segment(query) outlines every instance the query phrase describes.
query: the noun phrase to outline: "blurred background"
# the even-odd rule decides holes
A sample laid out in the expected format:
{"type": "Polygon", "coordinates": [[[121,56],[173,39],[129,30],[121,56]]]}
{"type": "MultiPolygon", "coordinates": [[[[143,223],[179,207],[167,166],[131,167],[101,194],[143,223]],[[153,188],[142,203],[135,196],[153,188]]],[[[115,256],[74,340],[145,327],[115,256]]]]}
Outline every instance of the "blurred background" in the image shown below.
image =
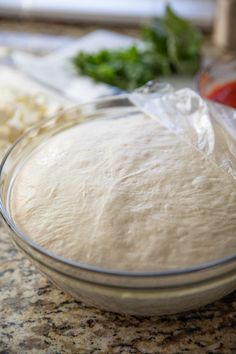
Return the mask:
{"type": "Polygon", "coordinates": [[[62,0],[58,1],[52,0],[0,0],[0,45],[37,50],[51,50],[70,42],[70,38],[62,38],[58,39],[47,37],[36,37],[26,36],[27,33],[49,34],[73,36],[78,36],[90,30],[87,26],[99,28],[104,27],[116,28],[119,32],[125,32],[136,36],[137,30],[142,24],[147,23],[153,18],[163,16],[167,4],[170,4],[173,9],[181,16],[189,20],[204,30],[209,33],[213,28],[216,15],[217,0],[121,0],[117,1],[103,0],[62,0]]]}
{"type": "MultiPolygon", "coordinates": [[[[52,92],[56,93],[72,102],[79,102],[123,90],[136,88],[152,78],[169,81],[179,87],[191,87],[204,94],[213,81],[225,82],[225,78],[215,77],[215,73],[224,72],[225,68],[219,67],[212,73],[208,65],[228,56],[235,59],[236,41],[235,27],[236,15],[236,0],[122,0],[116,1],[102,0],[0,0],[0,64],[13,68],[52,92]],[[140,46],[140,42],[146,42],[146,51],[149,55],[143,56],[138,47],[123,54],[119,52],[115,57],[110,51],[133,46],[140,46]],[[89,57],[88,53],[98,52],[104,49],[109,52],[97,57],[89,57]],[[160,22],[155,23],[154,36],[150,29],[155,18],[163,20],[160,27],[160,22]],[[167,4],[174,13],[167,19],[166,11],[167,4]],[[149,26],[149,32],[142,36],[144,26],[149,26]],[[124,79],[121,83],[117,79],[119,75],[124,79]],[[116,69],[123,65],[123,71],[116,69]],[[125,81],[130,82],[126,88],[125,81]],[[146,62],[151,62],[149,68],[146,62]],[[175,15],[181,18],[176,20],[175,15]],[[90,76],[91,80],[84,77],[90,76]],[[112,81],[112,76],[117,78],[112,81]],[[206,69],[202,79],[202,73],[206,69]],[[105,87],[104,83],[110,85],[105,87]],[[124,59],[125,54],[128,60],[124,59]]],[[[235,62],[231,67],[226,76],[230,77],[235,76],[235,62]]],[[[4,71],[0,70],[2,78],[6,76],[4,71]]]]}
{"type": "Polygon", "coordinates": [[[189,19],[202,26],[206,27],[210,27],[214,17],[216,5],[216,1],[214,0],[126,0],[113,1],[105,0],[69,0],[65,1],[45,0],[0,0],[0,7],[1,15],[4,16],[21,18],[32,18],[52,20],[83,22],[92,21],[98,23],[104,23],[131,24],[138,25],[155,17],[163,16],[165,6],[168,4],[182,16],[189,19]]]}

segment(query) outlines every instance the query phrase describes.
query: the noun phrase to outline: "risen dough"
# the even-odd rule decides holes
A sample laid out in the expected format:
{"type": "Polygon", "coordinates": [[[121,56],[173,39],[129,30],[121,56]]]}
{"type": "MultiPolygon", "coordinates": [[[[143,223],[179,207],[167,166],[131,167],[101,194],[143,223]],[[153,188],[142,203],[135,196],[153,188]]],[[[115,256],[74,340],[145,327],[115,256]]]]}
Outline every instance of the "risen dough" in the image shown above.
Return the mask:
{"type": "Polygon", "coordinates": [[[19,170],[11,191],[11,211],[16,225],[33,240],[54,253],[79,262],[106,268],[139,271],[156,271],[180,268],[214,260],[232,254],[236,249],[236,190],[234,180],[218,167],[166,129],[155,120],[142,115],[112,120],[99,120],[76,126],[57,134],[33,152],[19,170]]]}

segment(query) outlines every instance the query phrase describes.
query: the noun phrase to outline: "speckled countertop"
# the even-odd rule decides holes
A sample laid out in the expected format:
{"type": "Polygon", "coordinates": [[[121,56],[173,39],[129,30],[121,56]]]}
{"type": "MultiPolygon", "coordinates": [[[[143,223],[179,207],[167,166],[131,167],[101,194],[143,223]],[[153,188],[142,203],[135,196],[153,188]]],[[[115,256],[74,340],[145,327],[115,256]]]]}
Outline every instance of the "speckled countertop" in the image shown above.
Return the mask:
{"type": "MultiPolygon", "coordinates": [[[[203,353],[236,354],[236,293],[230,295],[220,301],[201,309],[176,316],[146,318],[113,314],[86,306],[82,303],[76,301],[59,290],[40,274],[35,269],[13,245],[9,237],[0,224],[0,354],[61,354],[65,353],[82,354],[108,354],[117,353],[128,354],[133,353],[180,354],[184,353],[199,354],[203,353]]],[[[67,27],[60,25],[43,26],[39,23],[12,21],[8,22],[0,20],[0,29],[27,30],[31,32],[64,33],[79,35],[86,33],[90,28],[71,27],[69,32],[67,27]]]]}
{"type": "Polygon", "coordinates": [[[119,353],[125,354],[136,353],[180,354],[185,353],[197,354],[204,353],[217,353],[221,354],[236,353],[236,292],[213,304],[195,311],[175,316],[144,318],[114,314],[94,309],[74,300],[60,291],[39,273],[35,269],[13,245],[9,237],[1,226],[0,228],[0,354],[53,354],[72,353],[79,354],[102,353],[106,354],[119,353]]]}

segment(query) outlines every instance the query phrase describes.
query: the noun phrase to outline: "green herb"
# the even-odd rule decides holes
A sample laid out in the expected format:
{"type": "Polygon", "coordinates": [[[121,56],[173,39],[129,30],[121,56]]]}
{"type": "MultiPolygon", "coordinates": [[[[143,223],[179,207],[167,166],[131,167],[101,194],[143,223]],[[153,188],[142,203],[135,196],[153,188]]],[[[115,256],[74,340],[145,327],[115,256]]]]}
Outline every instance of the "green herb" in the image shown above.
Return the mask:
{"type": "Polygon", "coordinates": [[[80,74],[89,76],[96,81],[100,81],[125,90],[132,90],[144,84],[148,81],[161,76],[166,76],[171,74],[188,75],[192,75],[198,70],[200,62],[200,51],[202,39],[200,32],[187,21],[179,17],[167,6],[164,18],[155,20],[149,26],[142,28],[141,35],[143,42],[143,46],[134,45],[126,49],[112,50],[101,50],[94,54],[79,52],[72,60],[75,67],[80,74]]]}

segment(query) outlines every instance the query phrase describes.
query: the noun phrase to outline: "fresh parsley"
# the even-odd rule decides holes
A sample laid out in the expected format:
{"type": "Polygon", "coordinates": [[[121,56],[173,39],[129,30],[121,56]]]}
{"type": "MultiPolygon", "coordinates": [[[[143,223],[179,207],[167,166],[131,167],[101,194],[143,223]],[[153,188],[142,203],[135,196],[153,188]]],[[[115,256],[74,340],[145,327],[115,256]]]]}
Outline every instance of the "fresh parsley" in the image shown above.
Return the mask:
{"type": "Polygon", "coordinates": [[[192,75],[198,70],[200,62],[200,53],[202,38],[201,33],[187,21],[177,16],[168,5],[163,19],[156,19],[148,26],[141,29],[141,37],[143,42],[142,46],[133,45],[125,49],[113,50],[107,50],[103,49],[94,54],[83,52],[79,52],[72,60],[75,68],[80,74],[89,76],[96,81],[103,82],[121,89],[130,91],[144,84],[148,81],[161,76],[167,76],[171,74],[188,75],[192,75]]]}

